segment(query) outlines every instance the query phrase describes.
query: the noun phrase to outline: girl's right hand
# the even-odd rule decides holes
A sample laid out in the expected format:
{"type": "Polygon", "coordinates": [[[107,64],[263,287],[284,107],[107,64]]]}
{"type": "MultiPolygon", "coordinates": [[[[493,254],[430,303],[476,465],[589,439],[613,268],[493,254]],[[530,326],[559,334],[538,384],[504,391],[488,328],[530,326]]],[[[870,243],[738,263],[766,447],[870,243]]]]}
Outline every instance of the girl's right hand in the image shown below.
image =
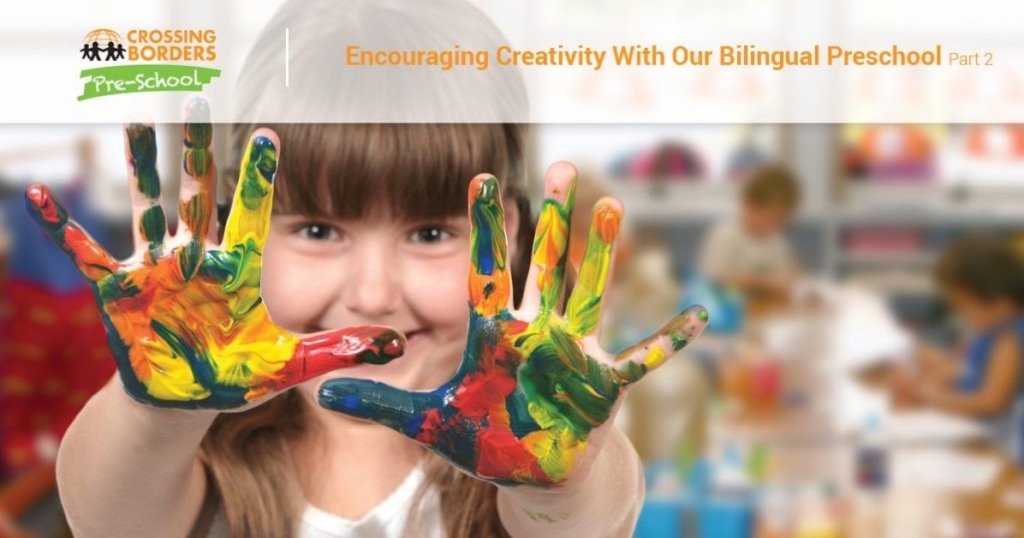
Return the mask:
{"type": "Polygon", "coordinates": [[[134,399],[154,406],[191,409],[235,409],[332,370],[362,363],[385,363],[404,353],[405,339],[398,331],[383,327],[353,327],[300,338],[273,324],[260,297],[261,259],[268,232],[279,142],[274,132],[260,128],[251,137],[242,163],[239,181],[221,245],[216,245],[216,227],[210,225],[215,213],[215,174],[208,103],[199,97],[188,103],[183,129],[183,178],[180,199],[180,231],[168,239],[156,163],[155,131],[152,123],[125,124],[125,148],[129,171],[136,253],[129,260],[117,262],[76,224],[46,186],[35,185],[26,190],[27,209],[52,240],[66,252],[93,287],[124,388],[134,399]]]}

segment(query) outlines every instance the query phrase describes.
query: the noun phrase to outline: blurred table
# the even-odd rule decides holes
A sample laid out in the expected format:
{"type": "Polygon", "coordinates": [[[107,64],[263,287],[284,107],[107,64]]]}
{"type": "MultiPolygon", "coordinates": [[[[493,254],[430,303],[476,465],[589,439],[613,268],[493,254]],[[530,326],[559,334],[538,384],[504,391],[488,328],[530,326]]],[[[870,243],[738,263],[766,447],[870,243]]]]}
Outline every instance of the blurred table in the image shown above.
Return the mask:
{"type": "MultiPolygon", "coordinates": [[[[837,424],[832,408],[836,386],[822,370],[821,363],[828,360],[819,347],[807,356],[787,358],[785,371],[787,385],[796,384],[802,393],[801,403],[797,405],[783,403],[765,408],[744,408],[712,420],[712,437],[717,443],[726,440],[765,444],[771,454],[772,480],[787,483],[828,483],[838,487],[844,499],[856,498],[856,439],[837,424]]],[[[893,484],[876,499],[874,508],[869,511],[853,502],[849,503],[843,523],[845,537],[872,537],[925,538],[946,536],[942,526],[955,523],[966,529],[984,527],[1005,526],[1012,529],[1012,536],[1024,536],[1024,508],[1009,507],[1003,499],[1021,475],[1011,457],[989,443],[976,442],[965,445],[946,445],[954,453],[992,458],[998,462],[999,469],[996,480],[981,492],[969,493],[947,489],[932,489],[907,483],[893,484]]],[[[778,316],[790,315],[787,306],[779,301],[764,301],[748,305],[748,318],[756,325],[778,316]]],[[[889,448],[890,462],[902,455],[911,457],[920,447],[895,446],[889,448]]],[[[883,389],[876,375],[858,380],[872,390],[883,389]]]]}
{"type": "MultiPolygon", "coordinates": [[[[948,520],[967,527],[989,527],[1008,524],[1013,530],[1012,536],[1024,536],[1024,510],[1006,506],[1004,499],[1006,492],[1012,488],[1019,474],[1011,458],[994,447],[982,443],[954,449],[961,453],[998,459],[1000,469],[997,477],[991,485],[977,494],[905,484],[893,485],[881,496],[881,512],[866,513],[853,503],[849,504],[844,524],[847,537],[871,537],[886,536],[904,538],[941,536],[941,525],[948,520]]],[[[780,417],[775,421],[761,415],[755,422],[758,427],[752,428],[751,421],[738,420],[724,425],[729,433],[742,435],[748,440],[755,439],[766,444],[771,453],[773,479],[789,483],[817,484],[828,483],[838,487],[844,498],[852,499],[856,491],[855,476],[856,445],[852,440],[827,438],[827,434],[816,428],[814,422],[805,422],[794,417],[780,417]]],[[[914,448],[894,447],[890,449],[890,462],[905,451],[912,455],[914,448]]]]}

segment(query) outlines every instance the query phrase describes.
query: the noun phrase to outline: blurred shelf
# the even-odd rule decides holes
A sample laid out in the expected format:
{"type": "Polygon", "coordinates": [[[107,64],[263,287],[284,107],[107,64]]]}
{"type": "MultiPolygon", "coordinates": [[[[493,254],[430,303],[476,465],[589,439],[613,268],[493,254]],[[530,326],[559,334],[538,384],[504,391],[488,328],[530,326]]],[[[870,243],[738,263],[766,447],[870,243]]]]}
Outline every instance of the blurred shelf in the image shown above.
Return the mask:
{"type": "Polygon", "coordinates": [[[994,227],[1007,227],[1024,226],[1024,205],[1014,214],[1000,212],[966,211],[935,212],[929,211],[925,212],[906,209],[901,211],[896,209],[884,212],[872,211],[840,211],[835,216],[836,223],[843,225],[872,226],[889,225],[910,225],[936,227],[948,226],[967,227],[977,226],[994,227]]]}
{"type": "Polygon", "coordinates": [[[648,223],[669,223],[704,222],[732,214],[735,210],[736,187],[732,182],[708,180],[634,180],[623,178],[616,178],[613,182],[613,192],[624,204],[626,211],[626,218],[635,222],[648,223]]]}
{"type": "Polygon", "coordinates": [[[917,299],[930,297],[936,294],[937,290],[933,285],[921,283],[894,282],[876,281],[869,279],[854,278],[844,279],[845,282],[858,285],[870,290],[892,298],[904,299],[909,298],[917,299]]]}
{"type": "MultiPolygon", "coordinates": [[[[643,224],[702,224],[721,220],[737,214],[737,185],[730,179],[710,180],[635,180],[616,178],[611,182],[613,194],[624,203],[627,220],[643,224]]],[[[795,225],[820,224],[825,220],[825,212],[809,210],[799,213],[794,220],[795,225]]]]}
{"type": "Polygon", "coordinates": [[[867,252],[858,253],[844,252],[840,254],[839,261],[844,264],[861,265],[921,265],[928,266],[933,264],[937,258],[937,254],[933,252],[915,252],[901,253],[867,252]]]}
{"type": "Polygon", "coordinates": [[[963,185],[937,182],[919,183],[870,181],[858,182],[845,184],[842,203],[835,219],[842,224],[872,225],[905,224],[932,226],[1011,226],[1024,225],[1024,182],[1019,186],[997,185],[963,185]]]}
{"type": "Polygon", "coordinates": [[[845,177],[844,189],[848,196],[864,196],[921,195],[947,197],[962,193],[969,197],[973,195],[1009,195],[1024,196],[1024,178],[1015,183],[999,178],[954,180],[950,178],[908,179],[880,176],[873,176],[866,178],[845,177]]]}

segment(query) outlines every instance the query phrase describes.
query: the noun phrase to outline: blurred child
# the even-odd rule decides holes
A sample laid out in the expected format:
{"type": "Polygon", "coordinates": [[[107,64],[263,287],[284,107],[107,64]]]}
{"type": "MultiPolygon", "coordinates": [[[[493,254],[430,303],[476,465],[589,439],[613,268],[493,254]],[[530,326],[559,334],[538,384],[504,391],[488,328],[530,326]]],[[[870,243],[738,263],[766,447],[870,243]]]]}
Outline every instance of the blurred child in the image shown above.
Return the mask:
{"type": "Polygon", "coordinates": [[[904,398],[955,413],[979,418],[989,426],[993,439],[1012,454],[1019,454],[1020,425],[1018,418],[1022,409],[1021,368],[1022,339],[1024,332],[1024,261],[1004,243],[992,239],[972,238],[957,242],[943,253],[936,268],[936,277],[942,294],[952,309],[974,335],[964,358],[955,358],[942,351],[926,347],[917,352],[917,376],[911,377],[904,372],[897,376],[897,387],[904,398]]]}
{"type": "Polygon", "coordinates": [[[707,235],[699,260],[699,268],[709,279],[722,286],[734,288],[746,293],[786,293],[797,275],[797,265],[790,246],[784,234],[784,230],[798,206],[801,194],[798,182],[789,170],[779,165],[765,165],[754,170],[743,185],[740,202],[740,213],[737,219],[721,222],[707,235]]]}

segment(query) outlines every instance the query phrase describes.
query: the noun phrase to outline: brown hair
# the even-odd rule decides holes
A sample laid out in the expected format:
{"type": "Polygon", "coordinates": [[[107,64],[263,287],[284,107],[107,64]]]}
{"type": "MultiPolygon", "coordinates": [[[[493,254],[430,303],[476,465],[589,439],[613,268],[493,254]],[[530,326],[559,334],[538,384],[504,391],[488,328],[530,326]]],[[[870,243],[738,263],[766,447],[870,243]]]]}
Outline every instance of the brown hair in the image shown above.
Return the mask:
{"type": "Polygon", "coordinates": [[[936,266],[935,275],[940,286],[959,288],[985,301],[1008,299],[1018,306],[1024,308],[1024,260],[1004,241],[975,236],[958,240],[944,250],[936,266]]]}
{"type": "MultiPolygon", "coordinates": [[[[502,184],[505,205],[517,205],[520,215],[513,275],[516,304],[521,300],[532,249],[532,221],[523,172],[525,127],[517,125],[421,124],[285,124],[269,125],[281,138],[282,149],[275,185],[275,210],[337,218],[359,218],[381,203],[396,217],[416,219],[466,214],[468,183],[479,172],[492,172],[502,184]]],[[[293,534],[298,523],[301,496],[286,444],[306,432],[306,407],[297,393],[290,392],[246,412],[221,414],[202,442],[201,453],[222,504],[232,536],[284,536],[293,534]]],[[[507,536],[498,518],[495,486],[466,476],[440,458],[430,454],[426,469],[426,480],[417,497],[420,501],[429,487],[438,492],[447,535],[456,538],[507,536]]],[[[233,128],[235,147],[242,147],[255,125],[240,125],[233,128]]],[[[225,169],[226,192],[232,192],[237,171],[225,169]]],[[[419,519],[415,512],[409,520],[412,530],[419,519]]]]}
{"type": "Polygon", "coordinates": [[[801,195],[799,183],[789,169],[779,164],[772,164],[759,167],[751,172],[744,185],[742,193],[743,200],[750,204],[762,207],[769,206],[777,206],[792,211],[799,206],[801,195]]]}

